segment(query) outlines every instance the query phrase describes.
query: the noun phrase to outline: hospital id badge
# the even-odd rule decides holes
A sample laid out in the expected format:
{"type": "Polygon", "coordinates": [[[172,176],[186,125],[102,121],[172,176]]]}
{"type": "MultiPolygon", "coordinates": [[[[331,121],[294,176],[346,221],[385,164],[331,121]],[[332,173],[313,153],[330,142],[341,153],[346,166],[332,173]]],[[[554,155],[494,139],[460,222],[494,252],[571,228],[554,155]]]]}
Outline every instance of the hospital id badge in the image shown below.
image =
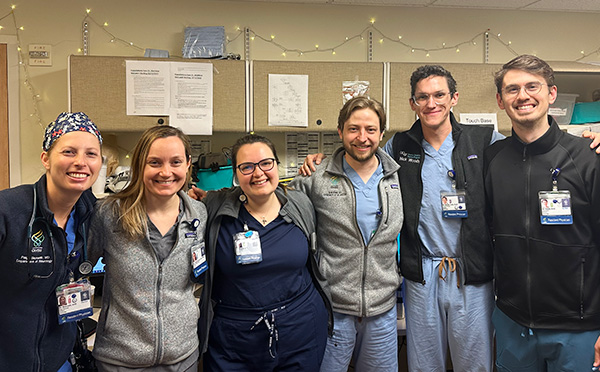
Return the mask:
{"type": "Polygon", "coordinates": [[[233,236],[234,248],[236,256],[236,263],[244,265],[249,264],[258,263],[262,261],[262,252],[259,234],[257,231],[248,230],[243,232],[238,233],[233,236]]]}
{"type": "Polygon", "coordinates": [[[443,218],[468,218],[468,212],[466,204],[466,194],[464,190],[456,190],[451,192],[446,192],[444,191],[440,192],[441,197],[442,213],[443,218]]]}
{"type": "Polygon", "coordinates": [[[60,285],[56,290],[56,294],[58,310],[58,321],[60,325],[68,322],[72,322],[89,317],[93,314],[91,295],[91,285],[87,279],[81,279],[76,282],[60,285]]]}
{"type": "Polygon", "coordinates": [[[573,223],[573,218],[571,208],[571,198],[570,191],[566,190],[558,191],[542,191],[538,192],[540,207],[540,220],[543,225],[569,225],[573,223]]]}
{"type": "Polygon", "coordinates": [[[193,271],[195,277],[199,277],[202,273],[206,271],[208,267],[206,260],[205,250],[205,246],[204,241],[198,245],[191,246],[192,263],[193,271]]]}

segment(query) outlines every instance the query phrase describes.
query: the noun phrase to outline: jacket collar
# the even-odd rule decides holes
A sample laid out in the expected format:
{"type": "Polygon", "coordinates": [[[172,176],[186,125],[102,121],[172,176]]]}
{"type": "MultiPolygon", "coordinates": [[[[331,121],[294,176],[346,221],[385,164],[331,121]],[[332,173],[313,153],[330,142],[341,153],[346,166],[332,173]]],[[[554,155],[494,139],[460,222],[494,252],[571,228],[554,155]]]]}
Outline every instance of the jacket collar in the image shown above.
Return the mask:
{"type": "MultiPolygon", "coordinates": [[[[48,221],[52,224],[54,220],[54,213],[49,209],[47,195],[47,178],[45,173],[35,184],[37,199],[37,212],[33,211],[48,221]]],[[[74,207],[76,211],[77,218],[81,220],[86,220],[89,215],[93,212],[96,198],[90,190],[86,190],[81,195],[74,207]]]]}
{"type": "MultiPolygon", "coordinates": [[[[242,189],[238,186],[231,188],[228,192],[229,194],[223,202],[223,204],[219,207],[219,211],[218,215],[223,216],[229,216],[234,218],[238,218],[240,209],[242,203],[239,198],[242,193],[242,189]]],[[[288,214],[287,207],[287,202],[288,200],[282,187],[277,187],[275,190],[275,194],[279,201],[282,206],[280,212],[281,215],[284,216],[288,214]]]]}
{"type": "Polygon", "coordinates": [[[512,145],[518,149],[523,155],[533,155],[545,153],[554,147],[562,137],[564,134],[560,129],[555,120],[550,116],[548,116],[548,121],[550,124],[549,129],[539,138],[533,142],[529,143],[524,143],[513,130],[512,132],[511,141],[512,145]]]}

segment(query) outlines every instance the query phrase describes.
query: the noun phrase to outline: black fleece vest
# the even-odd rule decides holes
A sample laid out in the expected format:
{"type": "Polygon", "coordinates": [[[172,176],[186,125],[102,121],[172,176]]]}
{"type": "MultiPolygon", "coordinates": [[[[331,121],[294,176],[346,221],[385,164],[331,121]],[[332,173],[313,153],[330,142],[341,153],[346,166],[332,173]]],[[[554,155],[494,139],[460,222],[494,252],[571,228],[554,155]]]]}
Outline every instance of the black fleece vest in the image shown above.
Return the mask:
{"type": "MultiPolygon", "coordinates": [[[[492,245],[488,225],[484,189],[483,166],[483,153],[490,143],[493,131],[489,128],[459,124],[451,114],[452,134],[455,144],[452,156],[452,164],[456,173],[457,189],[464,189],[466,193],[466,200],[468,211],[468,218],[462,219],[460,235],[460,253],[465,284],[476,284],[488,282],[493,278],[493,260],[492,245]]],[[[423,189],[421,174],[422,166],[425,155],[421,145],[423,134],[419,119],[408,131],[396,134],[392,139],[394,158],[400,166],[399,176],[403,198],[404,212],[404,223],[401,234],[400,254],[402,275],[412,281],[423,282],[422,256],[423,244],[418,234],[419,215],[423,189]]]]}

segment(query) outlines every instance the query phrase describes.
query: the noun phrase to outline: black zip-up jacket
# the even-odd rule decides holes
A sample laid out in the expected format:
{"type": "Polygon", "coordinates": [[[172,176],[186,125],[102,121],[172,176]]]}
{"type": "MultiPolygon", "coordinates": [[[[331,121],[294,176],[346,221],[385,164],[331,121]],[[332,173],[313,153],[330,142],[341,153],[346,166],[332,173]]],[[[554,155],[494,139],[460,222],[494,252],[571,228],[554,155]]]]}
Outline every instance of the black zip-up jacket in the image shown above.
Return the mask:
{"type": "MultiPolygon", "coordinates": [[[[59,326],[57,302],[55,291],[58,286],[69,282],[69,272],[73,271],[76,280],[79,274],[78,267],[83,257],[83,242],[87,233],[88,221],[94,209],[95,198],[89,190],[84,192],[75,206],[76,239],[73,252],[67,256],[67,245],[65,232],[53,223],[54,216],[48,207],[46,189],[46,176],[44,175],[33,185],[24,185],[0,191],[0,299],[3,303],[0,307],[0,371],[39,372],[57,371],[68,358],[76,341],[76,323],[66,323],[59,326]],[[48,235],[47,231],[43,231],[43,240],[40,253],[29,244],[28,227],[33,210],[33,191],[35,187],[37,195],[37,218],[46,222],[52,235],[52,240],[48,235]],[[39,263],[28,263],[28,250],[32,250],[31,257],[42,256],[39,263]],[[51,257],[55,258],[53,274],[47,278],[31,278],[32,275],[49,275],[52,271],[51,257]]],[[[33,234],[40,230],[41,221],[34,223],[33,234]]]]}
{"type": "MultiPolygon", "coordinates": [[[[459,124],[451,113],[450,115],[453,138],[455,145],[452,155],[452,163],[456,175],[457,189],[465,189],[468,218],[462,219],[460,234],[460,252],[465,284],[479,284],[489,282],[493,275],[493,261],[492,246],[485,211],[485,195],[483,181],[483,150],[488,147],[491,141],[493,130],[489,128],[459,124]]],[[[419,217],[423,188],[421,172],[425,155],[422,146],[423,135],[420,120],[417,120],[409,130],[395,135],[392,140],[394,159],[400,166],[399,175],[404,207],[404,222],[400,239],[401,272],[404,277],[414,282],[423,282],[422,254],[424,247],[418,233],[419,217]]]]}
{"type": "Polygon", "coordinates": [[[549,116],[550,127],[544,135],[532,143],[525,144],[515,135],[492,145],[485,153],[486,174],[485,178],[487,197],[493,208],[493,229],[495,241],[495,281],[497,293],[497,306],[514,321],[528,328],[571,330],[578,331],[600,329],[600,296],[598,290],[600,278],[600,158],[589,147],[589,140],[572,136],[561,131],[555,121],[549,116]],[[540,219],[540,204],[538,191],[552,191],[552,169],[561,168],[557,180],[558,190],[570,191],[573,225],[542,225],[540,219]]]}

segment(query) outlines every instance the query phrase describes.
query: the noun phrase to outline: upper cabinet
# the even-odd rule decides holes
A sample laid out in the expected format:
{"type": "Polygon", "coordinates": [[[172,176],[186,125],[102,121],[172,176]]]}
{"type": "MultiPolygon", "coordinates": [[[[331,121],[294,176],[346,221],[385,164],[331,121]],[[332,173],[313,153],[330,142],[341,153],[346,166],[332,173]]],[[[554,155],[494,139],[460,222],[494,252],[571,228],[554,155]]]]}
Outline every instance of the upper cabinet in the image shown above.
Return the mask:
{"type": "Polygon", "coordinates": [[[127,60],[143,60],[198,63],[213,63],[213,131],[230,131],[241,132],[245,130],[246,111],[245,96],[245,61],[168,58],[170,59],[93,56],[70,56],[69,72],[70,106],[72,111],[83,111],[94,120],[102,131],[118,132],[123,131],[142,131],[157,124],[168,124],[168,117],[144,116],[132,116],[126,114],[126,69],[125,65],[127,60]]]}
{"type": "Polygon", "coordinates": [[[336,131],[338,114],[343,105],[342,87],[344,81],[368,81],[370,85],[369,92],[370,97],[379,101],[382,101],[384,80],[383,63],[329,62],[285,62],[253,61],[253,116],[254,130],[259,132],[290,131],[302,132],[307,131],[336,131]],[[269,95],[269,74],[300,75],[308,75],[308,127],[285,127],[268,125],[269,95]]]}
{"type": "MultiPolygon", "coordinates": [[[[496,101],[496,90],[493,77],[494,73],[500,69],[502,65],[492,64],[458,64],[449,63],[441,65],[449,71],[457,82],[458,104],[452,109],[458,121],[460,113],[497,113],[499,131],[510,131],[511,124],[509,119],[499,108],[496,101]]],[[[412,110],[409,103],[411,93],[410,78],[412,74],[423,63],[390,63],[390,90],[389,125],[391,131],[399,131],[408,130],[416,120],[416,115],[412,110]]]]}

